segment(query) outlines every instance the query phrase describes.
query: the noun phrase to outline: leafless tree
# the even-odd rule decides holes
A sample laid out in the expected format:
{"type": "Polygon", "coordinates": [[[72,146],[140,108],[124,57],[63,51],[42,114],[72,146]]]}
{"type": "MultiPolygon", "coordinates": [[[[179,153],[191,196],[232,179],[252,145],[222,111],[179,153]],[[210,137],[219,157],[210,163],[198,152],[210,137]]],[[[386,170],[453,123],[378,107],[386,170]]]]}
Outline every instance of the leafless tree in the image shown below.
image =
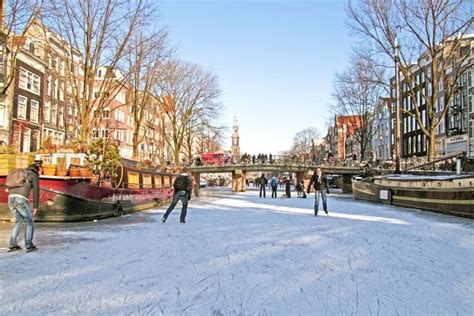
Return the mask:
{"type": "Polygon", "coordinates": [[[161,29],[146,35],[146,29],[141,28],[132,35],[127,47],[124,62],[123,72],[127,74],[126,77],[127,86],[130,91],[129,96],[129,103],[132,110],[133,123],[133,159],[138,159],[138,152],[139,144],[143,142],[145,138],[149,124],[153,125],[152,121],[159,121],[155,114],[163,113],[150,107],[158,106],[153,89],[156,86],[161,66],[169,56],[171,52],[167,44],[167,33],[165,29],[161,29]],[[147,124],[143,124],[146,115],[150,116],[147,120],[147,124]]]}
{"type": "Polygon", "coordinates": [[[1,13],[0,24],[1,28],[0,35],[1,44],[0,61],[0,97],[3,98],[11,85],[15,77],[16,63],[16,58],[19,51],[24,48],[25,40],[25,36],[32,24],[38,17],[41,13],[43,8],[43,0],[0,0],[0,7],[1,13]]]}
{"type": "Polygon", "coordinates": [[[315,152],[317,144],[315,143],[321,136],[320,132],[316,128],[312,127],[308,127],[296,133],[293,139],[293,143],[291,151],[291,154],[300,157],[304,158],[311,159],[315,156],[316,152],[315,152]]]}
{"type": "Polygon", "coordinates": [[[349,2],[346,8],[350,27],[366,41],[374,56],[379,56],[392,64],[399,58],[400,69],[407,92],[414,106],[414,110],[404,110],[410,116],[415,117],[419,127],[426,136],[428,141],[428,159],[432,160],[435,155],[435,145],[436,129],[445,118],[451,100],[456,92],[457,80],[465,68],[466,56],[463,52],[463,46],[466,42],[465,33],[472,30],[473,19],[472,14],[472,2],[464,0],[422,0],[418,1],[404,0],[361,0],[349,2]],[[422,72],[427,84],[423,88],[417,80],[416,72],[422,72]],[[426,103],[427,119],[425,125],[421,108],[426,103]],[[439,104],[439,92],[443,92],[443,105],[439,104]],[[395,47],[400,47],[399,56],[395,54],[395,47]]]}
{"type": "MultiPolygon", "coordinates": [[[[77,72],[73,72],[70,67],[66,67],[69,72],[70,83],[72,87],[73,100],[78,116],[78,137],[84,141],[89,141],[92,127],[97,124],[98,117],[94,113],[101,113],[111,100],[125,87],[126,79],[118,70],[119,63],[131,48],[129,44],[135,31],[150,23],[150,17],[154,11],[153,2],[149,0],[49,0],[49,9],[51,13],[48,19],[48,23],[53,30],[62,36],[67,43],[70,50],[70,56],[74,56],[75,51],[80,51],[81,55],[77,57],[82,68],[77,72]],[[100,67],[106,67],[106,73],[98,85],[96,80],[97,72],[100,67]]],[[[73,63],[74,59],[68,62],[73,63]]]]}
{"type": "Polygon", "coordinates": [[[360,147],[360,159],[364,160],[367,153],[370,148],[372,137],[376,131],[372,121],[377,113],[379,103],[384,91],[383,85],[379,83],[379,78],[383,77],[384,69],[373,64],[371,60],[359,54],[353,56],[349,67],[343,71],[336,73],[334,81],[334,86],[332,95],[336,102],[331,108],[332,114],[346,116],[353,128],[353,134],[351,135],[360,147]]]}
{"type": "Polygon", "coordinates": [[[189,126],[188,131],[186,134],[184,143],[183,144],[183,152],[186,158],[191,161],[196,155],[208,152],[215,152],[220,151],[222,147],[224,127],[215,125],[215,122],[199,122],[196,126],[198,127],[189,126]]]}
{"type": "Polygon", "coordinates": [[[219,116],[221,105],[218,101],[220,93],[217,81],[217,77],[213,74],[204,70],[197,65],[176,60],[172,60],[162,67],[159,80],[155,90],[155,94],[160,96],[161,104],[168,124],[170,128],[164,131],[166,136],[166,141],[173,154],[173,160],[176,165],[180,165],[180,156],[183,152],[183,146],[186,136],[196,131],[203,125],[214,121],[219,116]]]}

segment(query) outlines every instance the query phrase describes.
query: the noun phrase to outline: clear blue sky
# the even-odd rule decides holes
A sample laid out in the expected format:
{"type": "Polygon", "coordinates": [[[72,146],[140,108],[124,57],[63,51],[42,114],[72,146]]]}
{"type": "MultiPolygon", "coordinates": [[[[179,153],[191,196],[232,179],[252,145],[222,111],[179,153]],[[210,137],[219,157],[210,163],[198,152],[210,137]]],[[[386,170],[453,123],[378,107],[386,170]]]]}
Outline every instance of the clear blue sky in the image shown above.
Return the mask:
{"type": "MultiPolygon", "coordinates": [[[[274,153],[291,148],[293,136],[299,131],[308,127],[316,127],[324,135],[331,95],[333,74],[346,66],[353,42],[344,23],[344,1],[299,0],[263,0],[257,1],[245,0],[194,0],[182,1],[165,0],[160,3],[160,14],[163,22],[169,29],[171,42],[177,47],[177,57],[201,65],[217,75],[222,92],[221,101],[225,108],[220,123],[229,127],[228,135],[229,139],[234,115],[239,118],[241,153],[274,153]]],[[[230,138],[225,145],[230,148],[230,138]]]]}

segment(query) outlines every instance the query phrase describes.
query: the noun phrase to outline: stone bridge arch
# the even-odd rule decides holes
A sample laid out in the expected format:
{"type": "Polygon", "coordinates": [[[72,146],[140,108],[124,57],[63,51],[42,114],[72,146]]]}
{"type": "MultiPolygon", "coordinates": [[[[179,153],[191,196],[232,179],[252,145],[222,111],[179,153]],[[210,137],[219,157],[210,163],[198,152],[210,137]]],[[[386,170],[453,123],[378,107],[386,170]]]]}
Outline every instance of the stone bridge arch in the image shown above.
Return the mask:
{"type": "MultiPolygon", "coordinates": [[[[293,164],[229,164],[221,166],[192,166],[188,168],[195,181],[195,193],[197,197],[199,193],[200,174],[205,173],[232,173],[232,192],[243,192],[247,189],[245,183],[247,173],[252,172],[266,173],[271,172],[286,172],[295,173],[297,181],[305,180],[305,185],[307,185],[312,174],[317,166],[293,164]]],[[[342,175],[343,179],[343,192],[352,192],[351,180],[352,176],[361,174],[362,170],[358,167],[340,167],[334,166],[322,165],[320,166],[324,174],[333,174],[342,175]]]]}

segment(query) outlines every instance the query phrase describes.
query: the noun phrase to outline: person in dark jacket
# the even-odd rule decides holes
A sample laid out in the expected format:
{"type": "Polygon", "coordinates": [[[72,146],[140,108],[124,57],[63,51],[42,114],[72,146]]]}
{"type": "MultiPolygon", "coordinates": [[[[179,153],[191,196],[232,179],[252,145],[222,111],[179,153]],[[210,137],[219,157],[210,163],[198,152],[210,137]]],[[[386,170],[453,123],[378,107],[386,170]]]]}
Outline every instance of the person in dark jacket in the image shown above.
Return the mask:
{"type": "Polygon", "coordinates": [[[172,202],[163,216],[162,221],[163,225],[165,223],[169,215],[176,206],[177,202],[181,200],[182,204],[180,219],[180,223],[186,223],[185,218],[186,218],[188,202],[191,198],[193,184],[192,179],[187,173],[181,173],[175,180],[173,184],[175,191],[173,197],[172,202]]]}
{"type": "Polygon", "coordinates": [[[27,171],[27,175],[25,183],[23,186],[7,189],[8,195],[8,205],[15,218],[16,223],[12,231],[8,251],[14,251],[23,249],[17,244],[17,239],[20,229],[22,223],[26,220],[25,243],[26,252],[37,251],[37,247],[33,244],[34,222],[33,216],[37,213],[39,201],[39,174],[40,162],[28,166],[27,171]],[[32,190],[33,190],[33,209],[29,202],[29,197],[32,190]]]}
{"type": "Polygon", "coordinates": [[[258,180],[258,182],[260,186],[260,191],[259,195],[261,199],[262,195],[263,192],[263,197],[266,198],[265,189],[266,191],[266,186],[268,183],[268,181],[263,172],[261,176],[258,180]]]}
{"type": "Polygon", "coordinates": [[[286,198],[291,198],[291,183],[290,178],[286,178],[285,183],[285,192],[286,198]]]}
{"type": "Polygon", "coordinates": [[[307,194],[310,194],[310,190],[312,185],[314,185],[315,195],[314,216],[317,216],[318,212],[320,197],[323,202],[323,209],[328,216],[327,205],[327,194],[329,194],[329,189],[328,182],[326,176],[322,174],[322,170],[318,167],[315,171],[311,179],[307,189],[307,194]]]}

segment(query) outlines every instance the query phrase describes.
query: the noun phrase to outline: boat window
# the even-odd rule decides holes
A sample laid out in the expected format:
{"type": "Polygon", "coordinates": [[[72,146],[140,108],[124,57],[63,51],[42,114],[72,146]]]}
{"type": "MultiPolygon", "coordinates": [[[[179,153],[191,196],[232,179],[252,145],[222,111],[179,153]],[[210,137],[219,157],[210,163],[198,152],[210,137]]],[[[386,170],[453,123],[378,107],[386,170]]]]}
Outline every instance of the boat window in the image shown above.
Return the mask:
{"type": "Polygon", "coordinates": [[[154,178],[155,189],[156,188],[162,188],[163,186],[162,176],[155,175],[154,178]]]}
{"type": "Polygon", "coordinates": [[[163,187],[166,188],[172,187],[171,186],[171,176],[165,176],[164,179],[163,187]]]}
{"type": "Polygon", "coordinates": [[[145,174],[143,174],[143,186],[144,190],[146,188],[152,188],[152,179],[151,175],[145,174]]]}
{"type": "Polygon", "coordinates": [[[131,188],[139,188],[139,174],[134,172],[128,172],[128,187],[131,188]]]}

